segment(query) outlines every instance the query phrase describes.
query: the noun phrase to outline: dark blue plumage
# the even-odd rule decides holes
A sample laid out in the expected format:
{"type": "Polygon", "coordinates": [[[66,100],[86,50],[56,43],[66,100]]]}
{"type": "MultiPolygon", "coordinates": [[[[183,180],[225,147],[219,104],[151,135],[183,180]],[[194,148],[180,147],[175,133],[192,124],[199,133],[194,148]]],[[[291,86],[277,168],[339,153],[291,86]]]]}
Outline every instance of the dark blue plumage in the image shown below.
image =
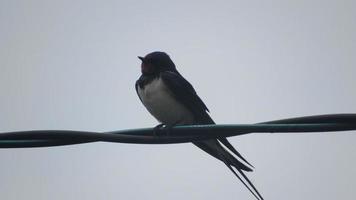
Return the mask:
{"type": "MultiPolygon", "coordinates": [[[[207,107],[197,94],[192,85],[178,72],[174,63],[166,53],[162,52],[153,52],[143,57],[138,57],[142,60],[141,68],[142,74],[135,85],[138,96],[149,112],[160,122],[169,126],[188,124],[215,124],[208,113],[209,111],[207,107]]],[[[207,140],[193,143],[197,146],[214,157],[222,161],[243,183],[257,199],[263,199],[257,190],[242,171],[253,171],[247,164],[251,166],[236,150],[228,141],[226,138],[219,138],[217,139],[207,140]],[[232,152],[240,159],[246,163],[247,165],[240,161],[225,149],[222,144],[232,152]],[[232,167],[232,166],[238,171],[236,172],[232,167]]]]}

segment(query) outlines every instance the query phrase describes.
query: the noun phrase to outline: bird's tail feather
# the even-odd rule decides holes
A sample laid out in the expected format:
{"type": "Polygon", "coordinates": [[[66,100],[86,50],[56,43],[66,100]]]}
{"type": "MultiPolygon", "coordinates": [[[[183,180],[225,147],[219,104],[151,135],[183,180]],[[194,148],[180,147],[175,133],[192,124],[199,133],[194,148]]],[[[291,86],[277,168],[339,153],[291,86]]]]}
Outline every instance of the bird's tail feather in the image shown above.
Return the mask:
{"type": "Polygon", "coordinates": [[[225,162],[225,164],[232,172],[245,186],[256,198],[256,199],[260,200],[264,200],[260,193],[258,191],[252,183],[247,177],[241,169],[236,169],[242,177],[240,177],[232,167],[230,164],[225,162]]]}
{"type": "Polygon", "coordinates": [[[240,161],[226,150],[218,141],[219,140],[205,140],[207,141],[198,142],[194,142],[194,144],[212,156],[224,162],[227,160],[231,165],[239,169],[246,171],[252,171],[252,169],[240,161]]]}
{"type": "MultiPolygon", "coordinates": [[[[194,144],[209,154],[218,159],[222,161],[234,174],[245,186],[257,199],[262,200],[263,200],[263,198],[252,183],[248,178],[243,172],[244,171],[252,171],[252,169],[251,168],[247,166],[236,158],[223,147],[218,141],[218,140],[206,140],[208,141],[196,142],[194,144]],[[237,171],[233,170],[235,168],[237,171]]],[[[248,164],[250,165],[236,150],[227,140],[228,139],[223,139],[219,138],[219,140],[225,146],[231,151],[248,164]]]]}
{"type": "Polygon", "coordinates": [[[255,167],[247,161],[235,148],[231,145],[227,139],[228,138],[219,138],[218,140],[232,152],[242,160],[246,163],[253,168],[255,167]]]}

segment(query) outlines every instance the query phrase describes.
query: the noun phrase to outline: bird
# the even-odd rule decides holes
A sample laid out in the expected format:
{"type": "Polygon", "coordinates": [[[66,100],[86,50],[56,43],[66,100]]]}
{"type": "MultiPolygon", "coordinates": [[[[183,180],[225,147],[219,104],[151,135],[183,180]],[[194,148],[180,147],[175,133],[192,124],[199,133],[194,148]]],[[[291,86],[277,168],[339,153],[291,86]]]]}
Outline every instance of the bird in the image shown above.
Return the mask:
{"type": "MultiPolygon", "coordinates": [[[[134,85],[139,98],[150,114],[161,123],[155,127],[155,130],[164,127],[169,129],[177,125],[215,124],[209,113],[210,111],[198,95],[192,85],[178,72],[175,64],[167,53],[160,51],[154,51],[143,57],[137,56],[141,61],[141,75],[134,85]]],[[[208,139],[201,141],[193,142],[193,144],[217,159],[223,162],[253,195],[256,199],[263,200],[263,198],[251,181],[247,177],[244,172],[248,172],[252,171],[253,166],[233,147],[227,139],[223,137],[215,139],[208,139]]]]}

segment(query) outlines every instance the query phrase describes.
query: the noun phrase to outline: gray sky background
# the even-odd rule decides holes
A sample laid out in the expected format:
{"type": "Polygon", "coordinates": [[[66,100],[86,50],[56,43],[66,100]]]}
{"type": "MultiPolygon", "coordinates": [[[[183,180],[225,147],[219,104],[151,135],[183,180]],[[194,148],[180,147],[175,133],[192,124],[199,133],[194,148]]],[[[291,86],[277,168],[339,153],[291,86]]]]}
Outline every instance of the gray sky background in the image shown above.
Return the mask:
{"type": "MultiPolygon", "coordinates": [[[[168,52],[181,72],[194,86],[211,111],[211,115],[217,123],[252,123],[283,118],[330,113],[356,113],[356,22],[355,1],[234,1],[74,1],[0,0],[0,132],[20,130],[45,129],[64,129],[94,131],[104,131],[156,126],[157,122],[149,114],[141,104],[134,89],[134,83],[140,74],[139,61],[136,56],[159,50],[168,52]]],[[[100,143],[80,145],[49,148],[21,149],[0,149],[0,189],[1,199],[11,200],[26,199],[40,200],[113,199],[195,199],[214,200],[219,198],[240,199],[255,199],[224,165],[190,144],[164,145],[139,145],[100,143]]],[[[354,199],[356,180],[356,131],[349,132],[304,134],[254,134],[231,138],[233,145],[257,168],[248,175],[265,198],[277,200],[354,199]]]]}

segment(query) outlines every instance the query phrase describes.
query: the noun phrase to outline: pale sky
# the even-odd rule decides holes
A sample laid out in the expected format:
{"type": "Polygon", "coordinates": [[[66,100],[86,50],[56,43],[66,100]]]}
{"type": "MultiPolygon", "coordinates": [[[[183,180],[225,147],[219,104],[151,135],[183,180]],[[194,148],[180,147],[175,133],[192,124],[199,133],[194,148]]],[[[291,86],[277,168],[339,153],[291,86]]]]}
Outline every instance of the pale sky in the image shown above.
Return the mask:
{"type": "MultiPolygon", "coordinates": [[[[356,113],[356,5],[355,1],[217,1],[90,1],[0,0],[0,132],[21,130],[50,129],[96,131],[107,131],[156,126],[157,122],[145,109],[136,95],[134,84],[140,73],[140,62],[136,57],[158,50],[167,52],[176,64],[178,69],[193,85],[210,110],[212,118],[219,124],[250,123],[309,115],[337,113],[356,113]]],[[[116,199],[174,200],[189,199],[214,200],[222,198],[253,200],[253,196],[223,164],[191,144],[161,145],[143,145],[108,143],[93,143],[80,145],[46,148],[20,149],[0,149],[0,188],[1,200],[39,200],[116,199]]],[[[252,134],[230,138],[231,143],[255,166],[255,171],[247,174],[266,200],[315,200],[354,199],[356,180],[356,131],[332,133],[294,134],[252,134]]]]}

